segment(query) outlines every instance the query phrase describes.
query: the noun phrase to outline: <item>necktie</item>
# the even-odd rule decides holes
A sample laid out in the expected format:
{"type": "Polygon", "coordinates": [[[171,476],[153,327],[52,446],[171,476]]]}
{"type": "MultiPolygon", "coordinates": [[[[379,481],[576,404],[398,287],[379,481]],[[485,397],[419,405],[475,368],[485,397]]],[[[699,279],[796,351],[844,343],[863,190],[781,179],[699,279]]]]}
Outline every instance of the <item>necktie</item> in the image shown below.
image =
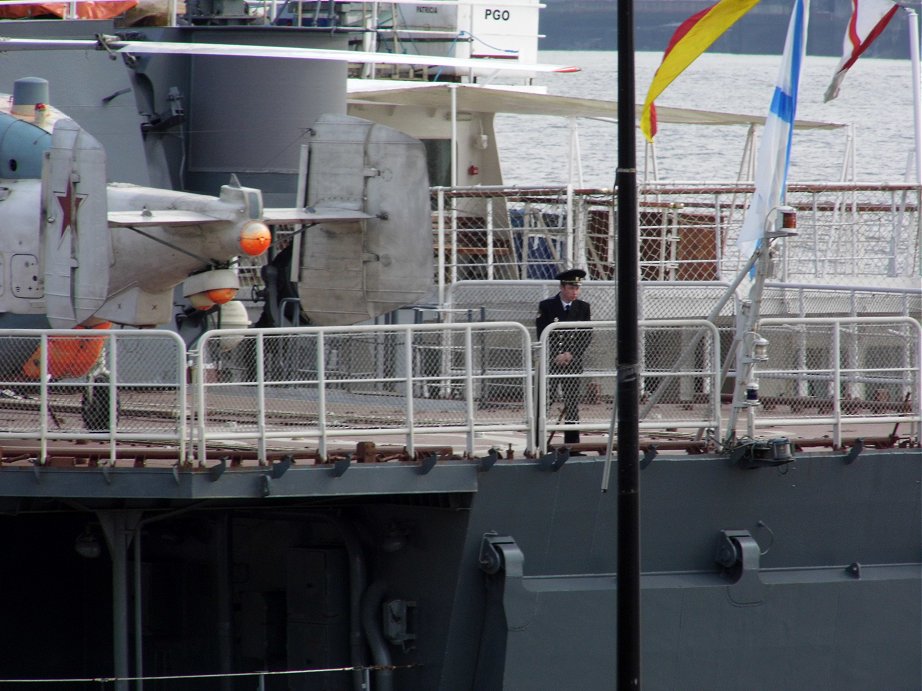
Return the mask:
{"type": "Polygon", "coordinates": [[[566,304],[564,307],[565,313],[568,313],[570,310],[570,304],[566,304]]]}

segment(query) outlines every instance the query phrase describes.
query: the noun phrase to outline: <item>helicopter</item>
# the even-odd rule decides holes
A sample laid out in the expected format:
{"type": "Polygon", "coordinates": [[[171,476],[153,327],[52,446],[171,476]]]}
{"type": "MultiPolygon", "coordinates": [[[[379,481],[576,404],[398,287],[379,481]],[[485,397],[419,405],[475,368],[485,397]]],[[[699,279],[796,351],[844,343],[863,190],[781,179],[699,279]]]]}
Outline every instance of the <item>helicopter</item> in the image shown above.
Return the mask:
{"type": "MultiPolygon", "coordinates": [[[[232,300],[238,286],[236,274],[227,263],[240,254],[261,255],[271,243],[271,232],[263,220],[260,191],[227,184],[217,198],[106,182],[106,154],[99,142],[49,103],[46,81],[27,78],[16,81],[13,94],[0,105],[0,223],[4,231],[0,252],[4,267],[0,300],[0,326],[9,328],[38,327],[105,329],[112,325],[150,326],[167,321],[172,308],[172,289],[184,281],[189,281],[185,294],[193,305],[203,308],[232,300]]],[[[51,352],[52,376],[84,376],[95,363],[101,343],[70,357],[51,352]]],[[[37,375],[35,359],[30,357],[22,365],[22,374],[29,380],[37,375]]]]}
{"type": "MultiPolygon", "coordinates": [[[[206,311],[234,300],[240,287],[235,262],[239,256],[261,257],[274,241],[270,225],[311,229],[317,237],[303,254],[320,281],[351,280],[359,291],[340,290],[332,310],[346,321],[358,321],[418,297],[432,277],[419,274],[387,276],[393,251],[406,256],[421,234],[431,233],[423,147],[403,134],[347,116],[330,116],[315,125],[320,136],[311,158],[320,172],[307,183],[310,206],[264,209],[260,191],[232,181],[213,196],[106,181],[106,153],[97,140],[48,102],[47,84],[42,79],[26,78],[16,81],[11,98],[0,98],[0,226],[4,230],[0,250],[0,328],[106,329],[115,326],[149,328],[172,321],[175,288],[180,285],[191,310],[206,311]],[[377,134],[369,136],[370,131],[380,132],[390,159],[371,171],[377,134]],[[395,143],[407,148],[406,156],[393,156],[395,143]],[[350,148],[349,131],[363,146],[350,148]],[[376,291],[395,295],[377,300],[376,291]],[[376,189],[372,177],[384,181],[376,189]],[[376,208],[390,205],[390,213],[376,208]]],[[[103,339],[64,338],[49,340],[48,373],[52,378],[78,378],[90,374],[101,355],[103,339]]],[[[40,370],[35,351],[4,359],[5,370],[16,369],[24,380],[37,380],[40,370]]]]}

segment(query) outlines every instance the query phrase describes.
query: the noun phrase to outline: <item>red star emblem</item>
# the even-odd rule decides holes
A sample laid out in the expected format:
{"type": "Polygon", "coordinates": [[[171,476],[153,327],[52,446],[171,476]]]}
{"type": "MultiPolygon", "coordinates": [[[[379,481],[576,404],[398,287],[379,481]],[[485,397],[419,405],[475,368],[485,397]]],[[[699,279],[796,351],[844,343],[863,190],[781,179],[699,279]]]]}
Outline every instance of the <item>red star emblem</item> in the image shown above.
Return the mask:
{"type": "Polygon", "coordinates": [[[69,179],[66,192],[62,193],[54,192],[61,208],[62,214],[61,238],[70,227],[76,235],[77,231],[77,212],[81,203],[85,200],[87,195],[75,193],[73,181],[69,179]]]}

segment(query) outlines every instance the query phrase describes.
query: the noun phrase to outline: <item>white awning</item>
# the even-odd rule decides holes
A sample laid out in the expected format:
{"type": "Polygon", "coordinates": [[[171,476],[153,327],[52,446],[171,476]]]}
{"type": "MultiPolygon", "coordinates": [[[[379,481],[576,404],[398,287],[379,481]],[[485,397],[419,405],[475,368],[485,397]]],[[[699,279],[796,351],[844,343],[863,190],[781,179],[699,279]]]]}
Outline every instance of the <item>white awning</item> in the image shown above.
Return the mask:
{"type": "MultiPolygon", "coordinates": [[[[456,89],[457,106],[458,112],[502,113],[616,120],[618,105],[616,101],[548,95],[537,89],[526,90],[522,88],[482,85],[440,83],[350,79],[348,85],[348,104],[353,105],[380,106],[413,106],[429,108],[451,108],[451,90],[456,89]]],[[[657,116],[660,123],[711,125],[764,125],[765,116],[750,115],[670,107],[657,105],[657,116]]],[[[847,125],[838,123],[797,119],[794,127],[801,129],[838,129],[847,125]]],[[[637,105],[637,117],[639,122],[642,107],[637,105]]]]}

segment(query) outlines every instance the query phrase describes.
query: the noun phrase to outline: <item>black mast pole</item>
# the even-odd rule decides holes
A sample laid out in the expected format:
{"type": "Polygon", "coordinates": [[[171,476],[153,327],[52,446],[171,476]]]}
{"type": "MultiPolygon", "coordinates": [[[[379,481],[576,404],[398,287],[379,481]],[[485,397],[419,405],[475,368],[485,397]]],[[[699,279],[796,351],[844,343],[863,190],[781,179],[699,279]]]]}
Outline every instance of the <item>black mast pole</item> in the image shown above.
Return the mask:
{"type": "Polygon", "coordinates": [[[637,213],[633,0],[618,0],[618,161],[616,178],[618,219],[617,292],[617,345],[618,535],[617,574],[617,687],[619,691],[640,690],[640,555],[639,408],[638,287],[639,275],[637,213]]]}

